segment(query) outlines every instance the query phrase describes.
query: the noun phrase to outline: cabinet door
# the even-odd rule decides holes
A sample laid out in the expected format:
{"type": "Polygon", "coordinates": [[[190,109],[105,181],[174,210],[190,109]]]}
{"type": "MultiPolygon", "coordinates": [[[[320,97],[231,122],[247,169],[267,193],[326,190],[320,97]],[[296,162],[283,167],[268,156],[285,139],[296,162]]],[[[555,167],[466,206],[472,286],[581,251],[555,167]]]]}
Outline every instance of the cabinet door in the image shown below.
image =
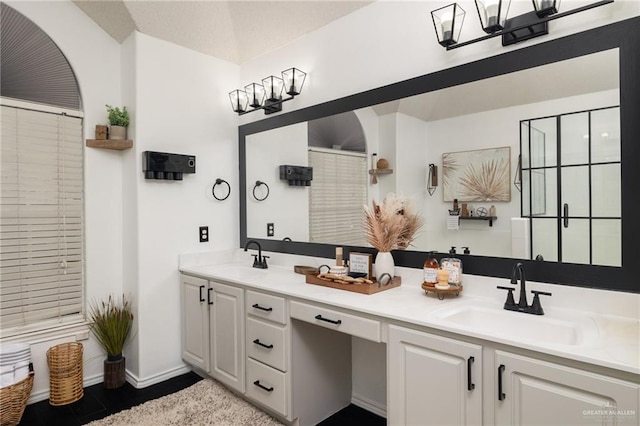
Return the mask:
{"type": "Polygon", "coordinates": [[[638,421],[637,415],[640,396],[640,385],[547,362],[500,351],[496,351],[496,376],[498,381],[494,396],[496,424],[513,425],[559,425],[598,424],[605,425],[633,423],[638,421]]]}
{"type": "Polygon", "coordinates": [[[390,325],[389,330],[388,353],[388,425],[461,425],[482,423],[482,347],[477,345],[390,325]]]}
{"type": "Polygon", "coordinates": [[[181,280],[181,313],[182,325],[181,340],[182,356],[183,360],[191,365],[209,373],[209,312],[207,303],[208,281],[200,278],[182,275],[181,280]]]}
{"type": "Polygon", "coordinates": [[[214,378],[239,391],[244,393],[244,358],[245,354],[244,345],[245,334],[244,317],[244,306],[243,289],[214,282],[209,282],[213,289],[213,304],[210,316],[211,348],[211,373],[214,378]]]}

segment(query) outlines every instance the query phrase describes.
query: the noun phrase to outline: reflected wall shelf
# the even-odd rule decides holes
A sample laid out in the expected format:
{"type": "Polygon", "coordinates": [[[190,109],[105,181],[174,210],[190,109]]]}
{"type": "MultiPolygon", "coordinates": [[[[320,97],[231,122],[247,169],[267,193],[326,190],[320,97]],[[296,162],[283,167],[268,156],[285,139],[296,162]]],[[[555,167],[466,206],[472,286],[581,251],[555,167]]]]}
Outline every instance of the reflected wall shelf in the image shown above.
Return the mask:
{"type": "Polygon", "coordinates": [[[90,139],[86,139],[86,146],[88,147],[99,148],[117,150],[123,150],[132,148],[133,144],[133,140],[110,140],[108,139],[104,140],[90,139]]]}
{"type": "Polygon", "coordinates": [[[493,220],[497,220],[497,216],[476,216],[462,217],[461,215],[460,219],[463,220],[480,220],[489,221],[489,226],[493,226],[493,220]]]}

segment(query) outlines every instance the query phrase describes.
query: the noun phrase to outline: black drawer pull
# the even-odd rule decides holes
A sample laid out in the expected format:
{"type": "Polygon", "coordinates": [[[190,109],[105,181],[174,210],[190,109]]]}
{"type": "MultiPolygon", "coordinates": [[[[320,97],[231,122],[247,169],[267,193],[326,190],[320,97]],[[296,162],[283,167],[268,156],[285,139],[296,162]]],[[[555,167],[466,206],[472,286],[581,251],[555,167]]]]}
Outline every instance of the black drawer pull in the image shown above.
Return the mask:
{"type": "Polygon", "coordinates": [[[268,349],[272,349],[274,347],[273,344],[271,344],[267,345],[261,342],[260,341],[259,339],[255,339],[254,341],[253,339],[253,343],[268,349]]]}
{"type": "Polygon", "coordinates": [[[502,378],[504,370],[505,370],[505,365],[501,364],[498,369],[498,398],[499,402],[504,400],[506,396],[503,392],[502,378]]]}
{"type": "Polygon", "coordinates": [[[268,388],[261,384],[259,380],[257,380],[253,382],[253,384],[264,390],[268,392],[271,392],[275,389],[272,387],[268,387],[268,388]]]}
{"type": "Polygon", "coordinates": [[[206,287],[204,285],[200,285],[202,286],[199,286],[199,300],[200,302],[204,302],[205,300],[203,296],[202,290],[206,287]]]}
{"type": "Polygon", "coordinates": [[[256,304],[252,305],[253,308],[261,310],[268,312],[274,311],[273,310],[273,308],[269,307],[267,308],[263,307],[258,304],[256,304]]]}
{"type": "Polygon", "coordinates": [[[208,305],[213,305],[213,301],[211,299],[211,290],[212,292],[213,288],[208,288],[207,291],[207,301],[208,305]]]}
{"type": "Polygon", "coordinates": [[[315,316],[315,319],[331,323],[334,324],[339,325],[343,322],[340,320],[333,320],[321,317],[323,316],[319,314],[315,316]]]}
{"type": "Polygon", "coordinates": [[[467,363],[467,387],[468,391],[471,391],[475,389],[475,385],[472,381],[472,365],[476,359],[472,356],[468,358],[467,363]]]}

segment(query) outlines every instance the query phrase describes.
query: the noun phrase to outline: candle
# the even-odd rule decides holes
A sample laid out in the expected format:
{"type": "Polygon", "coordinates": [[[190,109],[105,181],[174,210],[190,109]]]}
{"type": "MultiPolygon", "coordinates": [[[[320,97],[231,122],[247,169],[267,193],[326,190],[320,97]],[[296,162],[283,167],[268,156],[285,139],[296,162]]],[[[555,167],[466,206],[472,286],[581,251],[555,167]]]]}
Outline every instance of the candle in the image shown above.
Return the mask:
{"type": "Polygon", "coordinates": [[[442,39],[444,41],[451,40],[453,37],[452,30],[453,32],[453,15],[451,11],[446,11],[443,15],[441,20],[442,34],[443,34],[442,39]]]}

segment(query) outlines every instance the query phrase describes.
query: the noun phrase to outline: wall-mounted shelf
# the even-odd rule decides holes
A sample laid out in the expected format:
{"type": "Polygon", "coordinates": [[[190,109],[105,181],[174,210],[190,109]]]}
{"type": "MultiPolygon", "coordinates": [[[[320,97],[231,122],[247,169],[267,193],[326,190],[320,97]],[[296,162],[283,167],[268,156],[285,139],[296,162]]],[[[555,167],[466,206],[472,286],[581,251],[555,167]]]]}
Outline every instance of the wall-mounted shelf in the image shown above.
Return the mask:
{"type": "Polygon", "coordinates": [[[110,140],[108,139],[104,140],[90,139],[86,139],[86,145],[87,147],[107,149],[118,150],[123,150],[132,148],[133,144],[133,140],[110,140]]]}
{"type": "Polygon", "coordinates": [[[374,173],[378,175],[388,174],[392,174],[393,173],[393,169],[371,169],[367,172],[371,175],[375,174],[374,173]]]}
{"type": "Polygon", "coordinates": [[[489,221],[489,226],[492,226],[494,220],[497,220],[497,216],[476,216],[462,217],[461,215],[460,219],[465,220],[480,220],[489,221]]]}

